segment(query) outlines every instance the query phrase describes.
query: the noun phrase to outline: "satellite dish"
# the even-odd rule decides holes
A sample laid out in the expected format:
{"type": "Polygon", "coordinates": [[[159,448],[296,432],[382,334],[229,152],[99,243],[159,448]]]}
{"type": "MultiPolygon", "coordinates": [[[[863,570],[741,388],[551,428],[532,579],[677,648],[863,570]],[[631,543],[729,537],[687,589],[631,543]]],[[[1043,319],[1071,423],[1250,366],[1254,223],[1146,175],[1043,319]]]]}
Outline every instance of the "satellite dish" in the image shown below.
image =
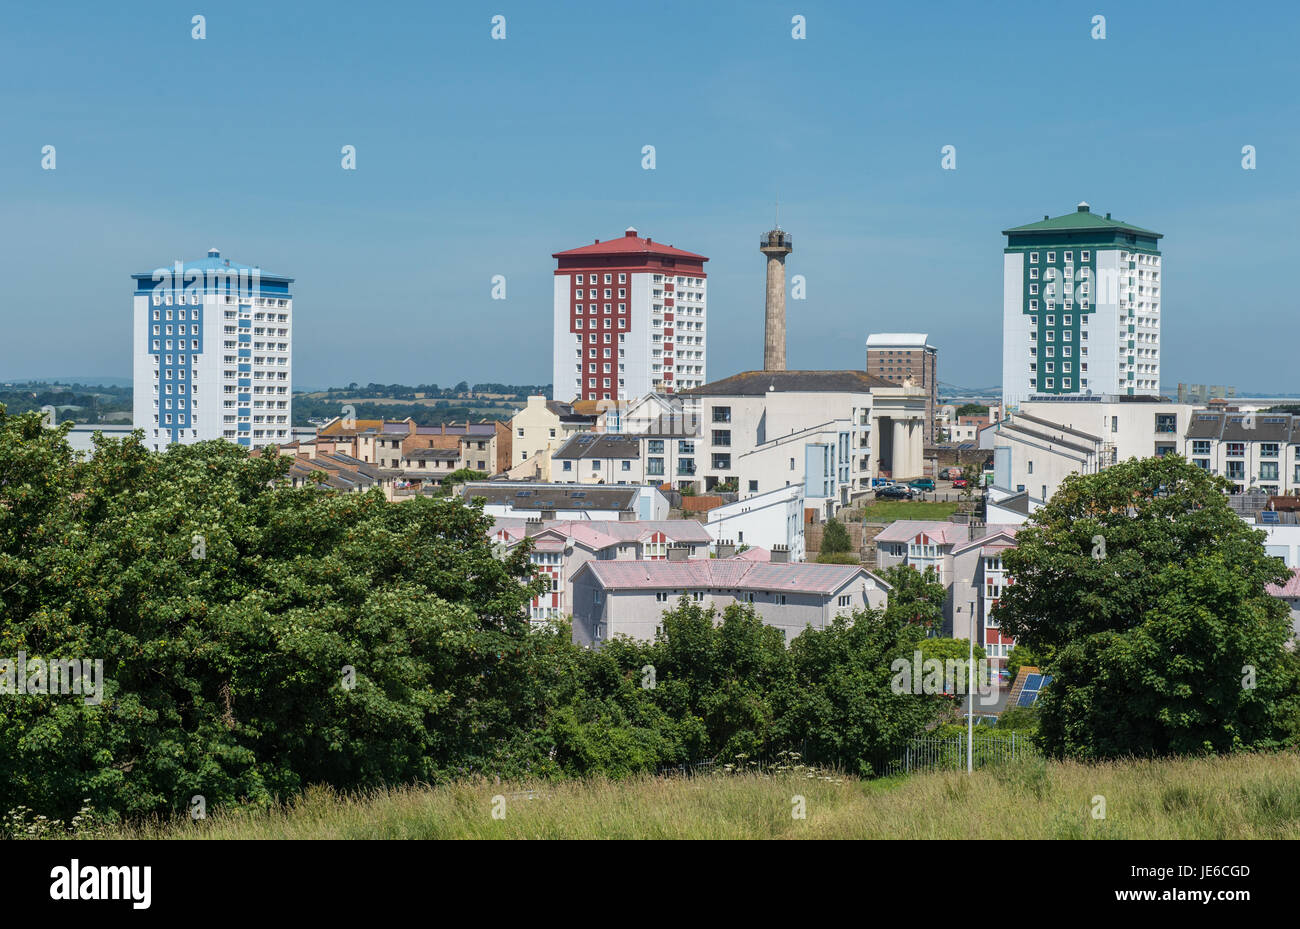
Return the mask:
{"type": "Polygon", "coordinates": [[[575,541],[571,536],[565,539],[563,552],[567,556],[573,554],[575,547],[575,541]]]}

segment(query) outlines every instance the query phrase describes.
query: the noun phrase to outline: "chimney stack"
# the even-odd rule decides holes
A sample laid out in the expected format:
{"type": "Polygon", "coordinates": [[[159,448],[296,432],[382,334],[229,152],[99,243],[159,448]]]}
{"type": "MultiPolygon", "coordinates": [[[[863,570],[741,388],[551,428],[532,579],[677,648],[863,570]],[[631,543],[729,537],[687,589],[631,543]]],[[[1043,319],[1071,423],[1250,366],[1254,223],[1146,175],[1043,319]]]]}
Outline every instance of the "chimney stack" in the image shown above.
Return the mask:
{"type": "Polygon", "coordinates": [[[729,558],[735,556],[737,547],[734,541],[730,540],[720,540],[716,544],[716,554],[717,558],[729,558]]]}
{"type": "Polygon", "coordinates": [[[792,237],[778,227],[761,236],[760,251],[767,257],[764,350],[764,371],[786,371],[785,269],[785,257],[793,251],[792,237]]]}
{"type": "Polygon", "coordinates": [[[789,549],[787,545],[778,544],[772,546],[770,553],[770,563],[789,563],[789,549]]]}
{"type": "Polygon", "coordinates": [[[684,562],[689,560],[689,547],[685,545],[677,543],[672,543],[667,550],[667,560],[670,562],[684,562]]]}

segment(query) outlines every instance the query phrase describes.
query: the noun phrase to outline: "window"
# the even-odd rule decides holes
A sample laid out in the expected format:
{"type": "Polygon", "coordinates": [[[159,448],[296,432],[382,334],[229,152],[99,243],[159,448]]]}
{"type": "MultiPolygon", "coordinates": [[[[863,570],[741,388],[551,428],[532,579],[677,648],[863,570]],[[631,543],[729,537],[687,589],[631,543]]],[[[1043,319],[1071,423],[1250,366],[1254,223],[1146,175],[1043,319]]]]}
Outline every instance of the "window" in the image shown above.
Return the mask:
{"type": "Polygon", "coordinates": [[[730,407],[715,407],[712,408],[712,422],[717,423],[731,423],[731,411],[730,407]]]}

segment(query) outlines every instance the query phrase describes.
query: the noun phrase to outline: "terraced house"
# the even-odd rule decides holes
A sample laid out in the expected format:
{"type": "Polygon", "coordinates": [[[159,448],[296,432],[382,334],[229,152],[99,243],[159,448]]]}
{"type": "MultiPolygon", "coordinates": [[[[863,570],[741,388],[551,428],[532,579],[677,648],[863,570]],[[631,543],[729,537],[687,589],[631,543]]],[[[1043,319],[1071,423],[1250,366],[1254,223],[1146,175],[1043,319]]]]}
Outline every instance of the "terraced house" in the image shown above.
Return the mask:
{"type": "Polygon", "coordinates": [[[738,557],[691,561],[589,561],[575,573],[573,584],[573,638],[576,644],[598,646],[619,634],[646,641],[652,640],[666,610],[674,609],[683,595],[691,602],[720,611],[733,604],[749,605],[764,623],[781,630],[788,642],[809,626],[824,628],[837,617],[860,609],[884,607],[890,587],[884,581],[861,566],[761,562],[738,557]]]}
{"type": "Polygon", "coordinates": [[[588,521],[497,518],[489,537],[508,551],[530,538],[533,547],[530,558],[537,572],[547,579],[547,590],[533,599],[529,615],[535,624],[570,614],[573,597],[572,579],[578,570],[589,561],[666,560],[670,558],[688,560],[709,558],[711,537],[701,524],[693,520],[619,521],[588,521]]]}
{"type": "Polygon", "coordinates": [[[932,568],[947,591],[944,605],[945,633],[957,638],[974,638],[984,646],[989,659],[1002,663],[1014,645],[1014,640],[1002,632],[991,613],[1009,582],[1001,560],[1002,552],[1015,545],[1016,525],[974,525],[949,521],[897,520],[876,537],[877,566],[882,569],[897,565],[906,565],[923,572],[932,568]]]}
{"type": "Polygon", "coordinates": [[[1244,492],[1253,488],[1268,494],[1288,494],[1300,491],[1300,417],[1279,413],[1246,413],[1209,410],[1194,412],[1184,438],[1184,455],[1194,464],[1209,472],[1223,476],[1233,483],[1236,492],[1244,492]]]}

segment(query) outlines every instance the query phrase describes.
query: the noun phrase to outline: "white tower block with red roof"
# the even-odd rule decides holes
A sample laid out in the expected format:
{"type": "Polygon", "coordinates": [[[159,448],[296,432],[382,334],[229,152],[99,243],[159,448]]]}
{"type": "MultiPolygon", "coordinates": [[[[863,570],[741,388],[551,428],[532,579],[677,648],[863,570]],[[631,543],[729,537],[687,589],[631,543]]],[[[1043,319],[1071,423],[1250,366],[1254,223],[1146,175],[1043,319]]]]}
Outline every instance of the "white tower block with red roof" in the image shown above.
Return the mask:
{"type": "Polygon", "coordinates": [[[639,237],[636,229],[629,227],[622,237],[552,254],[557,261],[554,289],[553,395],[556,400],[630,401],[651,392],[668,393],[702,385],[706,382],[707,316],[706,257],[639,237]]]}

